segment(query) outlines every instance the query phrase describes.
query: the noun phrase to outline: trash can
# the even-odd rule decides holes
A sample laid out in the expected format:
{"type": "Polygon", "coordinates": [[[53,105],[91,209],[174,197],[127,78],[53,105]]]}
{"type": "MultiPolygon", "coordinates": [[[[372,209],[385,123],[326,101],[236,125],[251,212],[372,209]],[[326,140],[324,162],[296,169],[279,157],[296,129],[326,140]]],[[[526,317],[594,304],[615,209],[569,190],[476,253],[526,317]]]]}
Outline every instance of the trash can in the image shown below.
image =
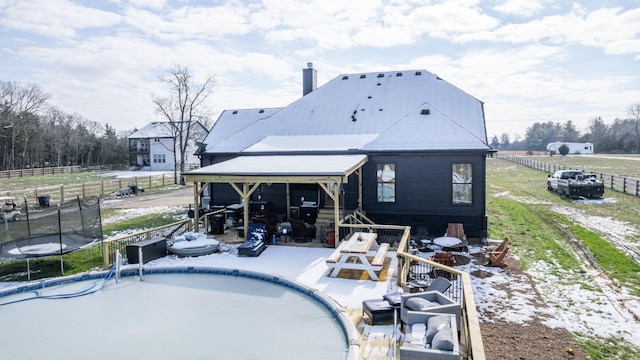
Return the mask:
{"type": "Polygon", "coordinates": [[[49,207],[50,205],[50,195],[45,195],[43,196],[37,196],[38,202],[40,207],[49,207]]]}
{"type": "Polygon", "coordinates": [[[222,215],[216,214],[214,215],[209,215],[208,222],[209,220],[209,233],[212,234],[224,234],[224,216],[222,215]]]}

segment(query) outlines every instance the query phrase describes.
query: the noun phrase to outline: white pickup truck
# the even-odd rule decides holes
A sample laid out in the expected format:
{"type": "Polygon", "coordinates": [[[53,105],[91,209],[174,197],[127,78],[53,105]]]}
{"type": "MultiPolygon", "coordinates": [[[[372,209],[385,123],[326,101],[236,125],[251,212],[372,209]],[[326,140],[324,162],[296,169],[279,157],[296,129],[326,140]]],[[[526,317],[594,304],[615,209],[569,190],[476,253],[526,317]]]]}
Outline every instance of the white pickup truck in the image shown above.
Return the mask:
{"type": "Polygon", "coordinates": [[[548,190],[557,192],[572,199],[583,198],[601,198],[604,193],[604,185],[595,175],[589,174],[590,175],[584,174],[584,171],[578,170],[560,170],[552,174],[548,175],[547,186],[548,190]]]}

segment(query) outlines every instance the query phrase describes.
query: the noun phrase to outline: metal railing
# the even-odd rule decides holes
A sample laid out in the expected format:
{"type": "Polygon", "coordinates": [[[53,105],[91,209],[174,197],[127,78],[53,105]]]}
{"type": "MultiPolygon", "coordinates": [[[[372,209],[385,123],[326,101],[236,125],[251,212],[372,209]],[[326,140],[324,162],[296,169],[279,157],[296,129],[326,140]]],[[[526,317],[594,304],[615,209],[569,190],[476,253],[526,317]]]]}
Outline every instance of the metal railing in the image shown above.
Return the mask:
{"type": "MultiPolygon", "coordinates": [[[[585,171],[586,174],[592,174],[602,181],[606,189],[607,188],[619,192],[635,196],[640,198],[640,179],[611,174],[602,173],[593,171],[585,171]]],[[[546,172],[551,174],[559,170],[583,170],[578,167],[574,167],[550,163],[546,163],[523,156],[505,155],[498,155],[497,158],[514,162],[531,168],[537,170],[546,172]]]]}
{"type": "Polygon", "coordinates": [[[169,238],[186,233],[192,230],[192,219],[187,219],[160,227],[156,228],[103,241],[102,248],[104,263],[105,268],[109,268],[115,258],[117,250],[122,254],[126,254],[126,246],[137,242],[157,237],[162,237],[169,238]]]}

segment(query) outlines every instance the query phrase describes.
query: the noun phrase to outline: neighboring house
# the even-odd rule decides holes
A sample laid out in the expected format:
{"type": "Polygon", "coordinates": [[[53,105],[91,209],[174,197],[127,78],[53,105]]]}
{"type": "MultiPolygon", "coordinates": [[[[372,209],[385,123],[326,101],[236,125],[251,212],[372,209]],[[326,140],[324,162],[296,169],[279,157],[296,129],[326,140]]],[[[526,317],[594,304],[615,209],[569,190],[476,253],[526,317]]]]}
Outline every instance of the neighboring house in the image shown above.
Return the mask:
{"type": "Polygon", "coordinates": [[[203,185],[211,205],[229,205],[247,199],[254,203],[268,204],[270,213],[291,214],[291,208],[308,205],[334,209],[336,199],[342,214],[357,209],[379,224],[411,225],[414,233],[443,236],[449,222],[463,223],[467,237],[486,237],[487,226],[485,193],[486,185],[486,157],[493,152],[487,140],[482,102],[426,70],[394,71],[348,74],[340,75],[317,89],[315,85],[316,71],[310,64],[303,72],[303,97],[283,108],[227,110],[222,113],[204,141],[206,147],[200,152],[202,168],[186,174],[188,181],[203,185]],[[251,188],[251,184],[260,184],[259,188],[251,188]]]}
{"type": "MultiPolygon", "coordinates": [[[[153,122],[146,125],[142,128],[129,136],[129,169],[134,170],[159,171],[172,171],[176,169],[174,159],[174,139],[176,139],[175,132],[171,123],[167,122],[153,122]]],[[[199,149],[195,142],[200,142],[207,136],[208,132],[206,128],[198,122],[192,123],[190,138],[186,149],[185,164],[187,170],[199,167],[200,159],[193,154],[199,149]]],[[[180,162],[180,150],[178,141],[175,145],[176,157],[176,161],[180,162]]]]}

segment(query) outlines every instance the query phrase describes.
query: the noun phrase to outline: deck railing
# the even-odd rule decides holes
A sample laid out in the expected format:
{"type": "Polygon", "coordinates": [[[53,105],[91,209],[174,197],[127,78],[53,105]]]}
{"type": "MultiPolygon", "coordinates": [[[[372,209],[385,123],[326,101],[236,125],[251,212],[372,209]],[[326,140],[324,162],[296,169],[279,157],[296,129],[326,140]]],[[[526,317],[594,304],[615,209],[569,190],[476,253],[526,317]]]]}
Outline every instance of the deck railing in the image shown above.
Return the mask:
{"type": "Polygon", "coordinates": [[[339,224],[340,239],[346,239],[355,232],[377,232],[379,242],[388,242],[397,246],[398,265],[397,272],[397,286],[405,288],[411,280],[420,280],[425,276],[435,274],[447,277],[453,284],[444,294],[461,304],[461,343],[465,349],[463,358],[470,360],[485,360],[485,355],[479,321],[469,274],[412,254],[409,252],[411,228],[406,226],[382,225],[374,224],[361,213],[355,212],[346,217],[344,222],[339,224]]]}

